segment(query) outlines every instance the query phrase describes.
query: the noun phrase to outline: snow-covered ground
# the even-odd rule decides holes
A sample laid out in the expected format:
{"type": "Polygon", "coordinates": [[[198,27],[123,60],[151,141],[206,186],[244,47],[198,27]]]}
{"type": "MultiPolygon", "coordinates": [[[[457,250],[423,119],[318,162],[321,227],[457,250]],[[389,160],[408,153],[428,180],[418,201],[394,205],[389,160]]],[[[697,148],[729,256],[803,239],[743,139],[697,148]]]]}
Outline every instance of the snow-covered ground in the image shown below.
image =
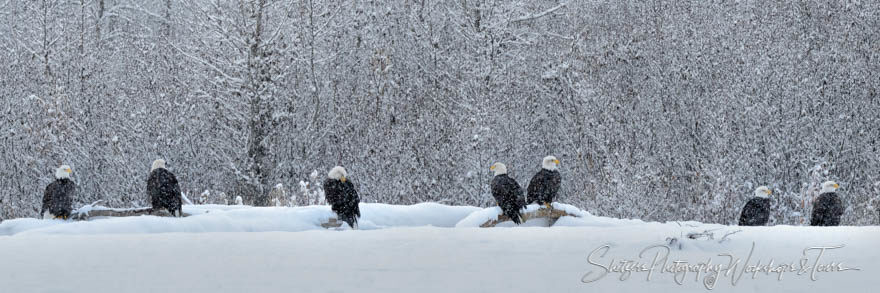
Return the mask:
{"type": "MultiPolygon", "coordinates": [[[[880,227],[735,227],[691,222],[657,223],[596,217],[566,205],[555,206],[579,217],[563,217],[552,227],[542,227],[539,219],[520,227],[474,228],[497,213],[497,208],[460,207],[431,204],[408,206],[362,204],[361,230],[325,230],[319,225],[333,214],[324,206],[289,208],[255,208],[239,206],[185,206],[185,211],[194,215],[186,218],[135,217],[99,219],[83,222],[25,219],[0,222],[0,292],[503,292],[652,292],[669,290],[707,292],[712,273],[672,273],[655,266],[652,273],[635,268],[650,269],[657,254],[669,253],[665,268],[675,268],[674,261],[679,260],[694,264],[709,261],[725,269],[730,258],[719,254],[730,254],[741,262],[736,271],[722,271],[712,292],[872,292],[877,285],[876,276],[880,268],[880,227]],[[772,258],[774,271],[791,264],[793,272],[778,273],[739,274],[752,265],[766,265],[772,258]],[[615,264],[630,260],[627,275],[615,272],[602,276],[613,259],[615,264]],[[815,266],[820,251],[805,248],[841,245],[845,247],[825,250],[815,266]],[[860,270],[819,272],[831,269],[859,268],[860,270]],[[687,238],[688,233],[698,233],[698,239],[687,238]],[[802,258],[809,269],[801,271],[802,258]]],[[[677,269],[687,268],[679,262],[677,269]]]]}

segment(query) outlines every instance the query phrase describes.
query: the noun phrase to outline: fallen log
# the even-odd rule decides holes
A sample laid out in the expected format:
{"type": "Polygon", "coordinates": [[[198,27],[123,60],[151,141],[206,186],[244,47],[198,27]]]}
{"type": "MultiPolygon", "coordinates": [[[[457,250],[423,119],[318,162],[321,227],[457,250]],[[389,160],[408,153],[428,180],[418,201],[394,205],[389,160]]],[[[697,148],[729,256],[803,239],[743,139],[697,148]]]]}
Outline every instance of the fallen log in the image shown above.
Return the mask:
{"type": "Polygon", "coordinates": [[[332,229],[330,228],[336,229],[340,228],[344,223],[344,221],[339,221],[335,218],[328,218],[330,219],[326,222],[321,224],[322,227],[328,229],[332,229]]]}
{"type": "MultiPolygon", "coordinates": [[[[548,219],[549,226],[553,226],[559,218],[566,216],[570,216],[577,217],[576,215],[572,215],[563,210],[556,209],[551,207],[540,207],[539,209],[534,211],[526,212],[521,213],[522,221],[524,223],[532,219],[544,218],[548,219]]],[[[479,227],[485,228],[490,227],[494,227],[498,224],[507,221],[511,221],[511,219],[507,216],[502,213],[498,215],[497,219],[488,221],[479,227]]]]}
{"type": "MultiPolygon", "coordinates": [[[[165,209],[154,210],[152,207],[134,208],[123,209],[119,208],[111,208],[98,205],[101,201],[98,201],[93,203],[72,211],[70,219],[76,221],[86,221],[97,218],[116,217],[129,217],[149,215],[163,217],[175,217],[165,209]]],[[[345,221],[340,221],[334,217],[330,217],[328,221],[320,224],[324,229],[338,229],[345,225],[345,221]]],[[[187,217],[192,215],[183,211],[181,217],[187,217]]]]}
{"type": "MultiPolygon", "coordinates": [[[[164,209],[155,210],[151,207],[135,208],[124,209],[118,208],[111,208],[98,205],[101,201],[97,201],[97,202],[84,206],[72,212],[70,217],[72,220],[85,221],[95,218],[108,217],[125,217],[149,215],[163,217],[175,217],[171,213],[164,209]]],[[[186,217],[191,215],[182,211],[181,217],[186,217]]]]}
{"type": "MultiPolygon", "coordinates": [[[[326,229],[344,229],[344,227],[348,227],[348,225],[345,221],[341,221],[334,217],[330,217],[326,222],[321,223],[321,226],[326,229]]],[[[355,223],[354,227],[351,228],[354,230],[359,230],[358,225],[359,224],[355,223]]]]}

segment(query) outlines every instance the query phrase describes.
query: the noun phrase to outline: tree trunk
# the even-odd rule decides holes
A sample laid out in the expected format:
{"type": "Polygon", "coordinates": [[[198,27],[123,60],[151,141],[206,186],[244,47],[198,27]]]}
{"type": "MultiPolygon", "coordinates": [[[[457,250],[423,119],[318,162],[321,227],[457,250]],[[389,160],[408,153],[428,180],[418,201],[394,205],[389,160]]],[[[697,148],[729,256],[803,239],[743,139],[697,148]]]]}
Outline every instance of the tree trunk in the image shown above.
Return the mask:
{"type": "Polygon", "coordinates": [[[271,126],[270,116],[271,112],[268,108],[268,101],[264,101],[262,94],[264,87],[262,75],[268,72],[264,70],[262,42],[262,25],[264,8],[267,0],[259,0],[258,6],[254,16],[256,22],[252,37],[253,41],[249,51],[248,61],[248,75],[251,94],[250,105],[250,119],[249,126],[248,155],[251,179],[250,181],[252,194],[247,194],[253,197],[253,206],[270,206],[270,201],[268,194],[268,172],[266,162],[268,152],[265,141],[271,126]]]}

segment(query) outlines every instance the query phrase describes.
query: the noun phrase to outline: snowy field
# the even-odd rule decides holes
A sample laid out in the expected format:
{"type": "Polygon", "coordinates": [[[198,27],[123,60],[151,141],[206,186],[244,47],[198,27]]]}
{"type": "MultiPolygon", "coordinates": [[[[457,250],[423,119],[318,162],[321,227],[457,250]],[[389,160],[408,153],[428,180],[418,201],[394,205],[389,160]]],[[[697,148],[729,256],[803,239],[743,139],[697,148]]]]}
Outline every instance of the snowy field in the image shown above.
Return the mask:
{"type": "Polygon", "coordinates": [[[427,204],[408,206],[362,204],[361,230],[325,230],[319,225],[333,214],[324,206],[289,208],[255,208],[240,206],[183,206],[188,218],[135,217],[99,219],[83,222],[28,219],[9,220],[0,223],[0,292],[503,292],[652,292],[673,290],[692,292],[745,292],[873,292],[880,269],[880,227],[735,227],[688,222],[654,223],[596,217],[566,205],[555,206],[579,217],[563,217],[551,228],[542,220],[533,220],[518,228],[504,222],[496,228],[475,228],[497,213],[497,209],[427,204]],[[741,263],[735,270],[725,271],[731,258],[720,254],[730,254],[741,263]],[[749,273],[755,266],[775,272],[749,273]],[[840,247],[826,250],[804,250],[813,247],[840,247]],[[710,269],[696,265],[711,261],[710,269]],[[654,259],[669,252],[666,261],[654,259]],[[606,273],[605,267],[619,271],[606,273]]]}

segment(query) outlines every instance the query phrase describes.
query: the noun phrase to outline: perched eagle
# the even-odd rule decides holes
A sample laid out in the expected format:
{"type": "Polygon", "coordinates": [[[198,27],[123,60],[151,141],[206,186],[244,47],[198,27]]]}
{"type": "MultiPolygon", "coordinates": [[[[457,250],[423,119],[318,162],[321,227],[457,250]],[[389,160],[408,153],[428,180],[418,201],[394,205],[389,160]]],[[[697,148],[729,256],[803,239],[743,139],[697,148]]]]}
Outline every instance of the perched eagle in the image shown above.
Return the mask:
{"type": "Polygon", "coordinates": [[[836,192],[840,185],[832,181],[827,181],[822,184],[822,189],[818,198],[813,203],[813,207],[811,219],[811,226],[838,226],[845,209],[841,200],[836,192]]]}
{"type": "Polygon", "coordinates": [[[549,206],[556,199],[561,183],[561,177],[557,168],[560,161],[553,156],[546,156],[542,162],[542,168],[531,180],[527,188],[528,194],[528,203],[537,203],[541,205],[549,206]]]}
{"type": "Polygon", "coordinates": [[[153,162],[150,175],[147,184],[147,191],[151,200],[153,210],[157,211],[161,209],[166,209],[174,216],[180,217],[182,214],[182,197],[179,185],[177,179],[173,173],[165,169],[165,160],[158,159],[153,162]]]}
{"type": "Polygon", "coordinates": [[[348,179],[346,170],[340,166],[336,166],[329,171],[328,178],[324,181],[323,186],[327,202],[331,205],[331,209],[337,214],[338,219],[346,222],[351,228],[356,229],[358,224],[358,219],[361,215],[359,209],[359,196],[352,182],[348,179]]]}
{"type": "Polygon", "coordinates": [[[489,169],[494,171],[495,175],[491,183],[491,190],[494,198],[504,214],[508,216],[514,223],[518,225],[522,223],[522,218],[519,210],[526,205],[522,190],[517,182],[507,175],[507,169],[505,165],[501,163],[495,163],[489,169]]]}
{"type": "Polygon", "coordinates": [[[767,186],[759,186],[754,192],[755,197],[751,198],[746,204],[743,209],[739,221],[739,226],[762,226],[766,225],[769,219],[770,209],[770,201],[769,196],[773,193],[767,186]]]}
{"type": "Polygon", "coordinates": [[[55,181],[49,184],[45,190],[40,214],[42,218],[47,219],[57,218],[66,219],[70,216],[72,209],[72,201],[76,194],[76,184],[70,178],[72,170],[68,165],[63,165],[55,170],[55,181]]]}

